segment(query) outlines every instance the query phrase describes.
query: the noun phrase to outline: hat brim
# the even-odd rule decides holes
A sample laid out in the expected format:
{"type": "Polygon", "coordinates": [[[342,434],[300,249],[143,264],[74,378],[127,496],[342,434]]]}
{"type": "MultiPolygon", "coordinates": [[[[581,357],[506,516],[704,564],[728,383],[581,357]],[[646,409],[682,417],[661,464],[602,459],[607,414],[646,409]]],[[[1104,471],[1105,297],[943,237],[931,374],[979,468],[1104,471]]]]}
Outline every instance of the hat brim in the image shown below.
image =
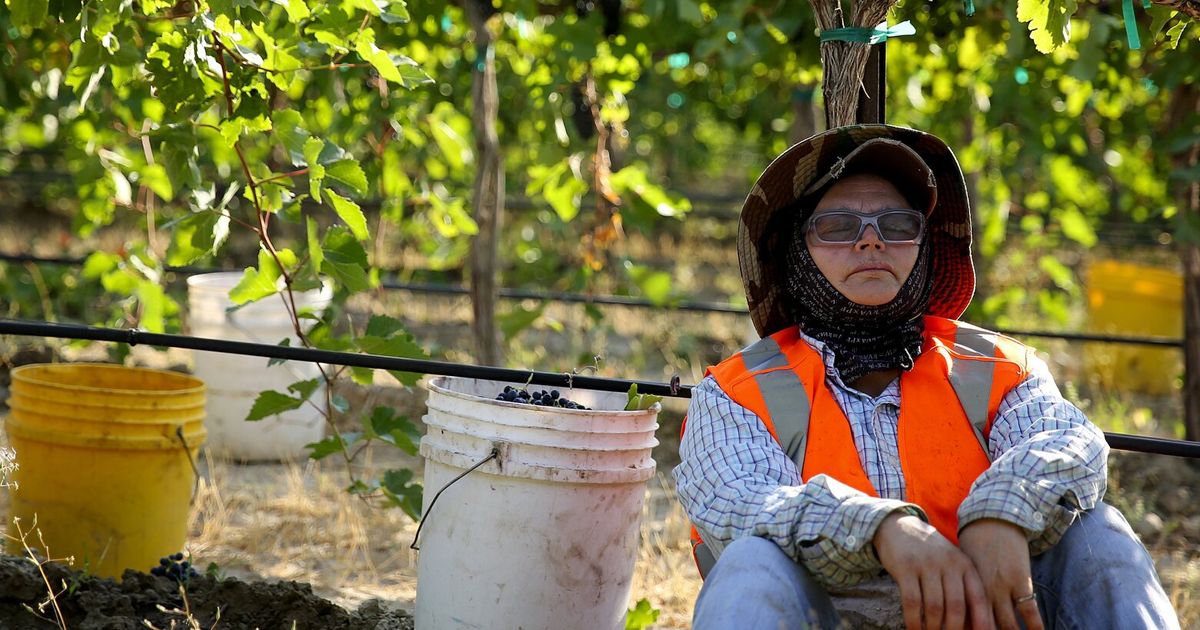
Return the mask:
{"type": "MultiPolygon", "coordinates": [[[[820,193],[839,178],[854,172],[875,172],[902,184],[913,176],[919,179],[910,186],[898,186],[902,193],[928,187],[929,178],[936,184],[928,204],[927,241],[931,256],[933,291],[926,314],[956,319],[965,311],[974,293],[975,277],[971,254],[971,226],[968,196],[963,173],[951,149],[940,139],[928,133],[901,127],[874,124],[840,127],[818,134],[792,146],[772,161],[757,180],[743,204],[738,235],[738,258],[751,317],[758,333],[764,337],[795,324],[784,303],[784,293],[777,279],[783,257],[768,242],[779,237],[779,212],[793,207],[794,200],[820,193]],[[910,152],[918,158],[919,164],[911,159],[910,152]],[[890,167],[898,170],[879,171],[890,167]]],[[[919,201],[906,195],[911,203],[919,201]]]]}

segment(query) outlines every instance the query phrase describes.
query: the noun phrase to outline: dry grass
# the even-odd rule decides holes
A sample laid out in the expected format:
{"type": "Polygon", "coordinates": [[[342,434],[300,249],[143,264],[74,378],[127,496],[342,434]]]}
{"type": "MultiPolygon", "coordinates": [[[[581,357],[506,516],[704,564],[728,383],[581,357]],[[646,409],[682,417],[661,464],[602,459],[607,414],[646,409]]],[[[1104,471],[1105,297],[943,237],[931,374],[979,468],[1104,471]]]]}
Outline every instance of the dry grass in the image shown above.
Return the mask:
{"type": "Polygon", "coordinates": [[[689,537],[689,523],[681,506],[674,496],[673,484],[663,470],[650,482],[645,505],[641,540],[632,589],[631,606],[644,597],[661,611],[657,628],[690,628],[692,607],[702,585],[692,558],[689,537]]]}
{"type": "MultiPolygon", "coordinates": [[[[410,610],[415,593],[416,555],[408,547],[416,527],[401,511],[377,509],[343,491],[348,482],[344,467],[335,462],[287,462],[280,464],[242,464],[205,457],[204,476],[190,522],[189,550],[202,568],[214,562],[225,575],[248,579],[273,579],[309,582],[317,593],[353,610],[361,602],[375,597],[410,610]]],[[[380,465],[368,453],[362,469],[369,471],[380,465]]]]}

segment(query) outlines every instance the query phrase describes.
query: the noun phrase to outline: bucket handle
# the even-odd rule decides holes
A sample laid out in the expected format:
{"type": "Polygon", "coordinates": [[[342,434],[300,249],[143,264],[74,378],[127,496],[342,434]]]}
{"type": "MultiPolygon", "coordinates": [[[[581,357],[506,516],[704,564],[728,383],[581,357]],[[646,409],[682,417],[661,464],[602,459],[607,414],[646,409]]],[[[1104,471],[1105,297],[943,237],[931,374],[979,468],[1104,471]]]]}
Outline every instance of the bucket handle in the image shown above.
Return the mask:
{"type": "Polygon", "coordinates": [[[189,508],[194,506],[194,503],[198,494],[200,475],[198,468],[192,456],[190,448],[184,436],[182,426],[176,426],[176,436],[183,446],[184,452],[194,473],[194,482],[193,491],[189,503],[189,508]]]}
{"type": "Polygon", "coordinates": [[[485,458],[464,471],[442,487],[434,496],[430,503],[428,508],[421,517],[418,523],[418,527],[413,540],[410,545],[410,549],[419,551],[418,541],[421,530],[426,519],[432,512],[434,505],[443,492],[452,485],[487,462],[500,456],[501,449],[501,445],[496,444],[485,458]]]}

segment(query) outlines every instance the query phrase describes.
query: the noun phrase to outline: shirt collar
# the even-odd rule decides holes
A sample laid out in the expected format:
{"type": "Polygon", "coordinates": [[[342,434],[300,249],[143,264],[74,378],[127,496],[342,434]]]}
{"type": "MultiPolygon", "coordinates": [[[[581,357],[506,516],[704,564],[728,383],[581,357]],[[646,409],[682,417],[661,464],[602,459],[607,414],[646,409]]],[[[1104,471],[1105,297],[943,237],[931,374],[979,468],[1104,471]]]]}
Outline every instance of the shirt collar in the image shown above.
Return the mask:
{"type": "Polygon", "coordinates": [[[847,385],[843,381],[835,363],[835,352],[825,343],[809,336],[800,329],[799,334],[800,338],[818,352],[825,367],[826,381],[841,391],[873,400],[877,404],[889,403],[899,407],[900,398],[899,378],[895,379],[876,397],[872,398],[868,395],[847,385]]]}

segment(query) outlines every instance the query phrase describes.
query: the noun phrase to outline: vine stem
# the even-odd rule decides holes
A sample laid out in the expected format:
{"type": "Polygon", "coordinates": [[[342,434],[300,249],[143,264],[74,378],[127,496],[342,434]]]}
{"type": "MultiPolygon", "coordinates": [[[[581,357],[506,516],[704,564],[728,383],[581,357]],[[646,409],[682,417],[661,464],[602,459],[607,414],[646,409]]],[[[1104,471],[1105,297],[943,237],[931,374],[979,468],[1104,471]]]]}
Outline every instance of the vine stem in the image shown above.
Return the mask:
{"type": "Polygon", "coordinates": [[[277,174],[265,179],[259,181],[258,183],[261,184],[268,183],[307,174],[310,168],[307,167],[299,169],[290,172],[277,174]]]}
{"type": "MultiPolygon", "coordinates": [[[[311,342],[303,332],[293,289],[293,278],[279,257],[278,251],[271,241],[269,230],[271,213],[263,210],[258,188],[263,183],[305,172],[308,168],[258,181],[254,180],[249,164],[241,148],[240,139],[234,141],[234,148],[251,192],[252,200],[258,221],[257,233],[264,248],[274,259],[284,280],[285,286],[281,296],[297,337],[305,347],[312,347],[311,342]]],[[[316,363],[325,384],[325,407],[321,412],[327,424],[342,447],[340,451],[346,464],[346,470],[352,486],[360,482],[353,473],[352,465],[354,457],[345,450],[346,443],[333,418],[333,378],[325,365],[316,363]]],[[[210,36],[217,51],[228,116],[233,117],[234,100],[225,57],[226,52],[236,60],[238,56],[224,44],[215,33],[210,36]]],[[[366,26],[368,15],[359,31],[366,26]]]]}

